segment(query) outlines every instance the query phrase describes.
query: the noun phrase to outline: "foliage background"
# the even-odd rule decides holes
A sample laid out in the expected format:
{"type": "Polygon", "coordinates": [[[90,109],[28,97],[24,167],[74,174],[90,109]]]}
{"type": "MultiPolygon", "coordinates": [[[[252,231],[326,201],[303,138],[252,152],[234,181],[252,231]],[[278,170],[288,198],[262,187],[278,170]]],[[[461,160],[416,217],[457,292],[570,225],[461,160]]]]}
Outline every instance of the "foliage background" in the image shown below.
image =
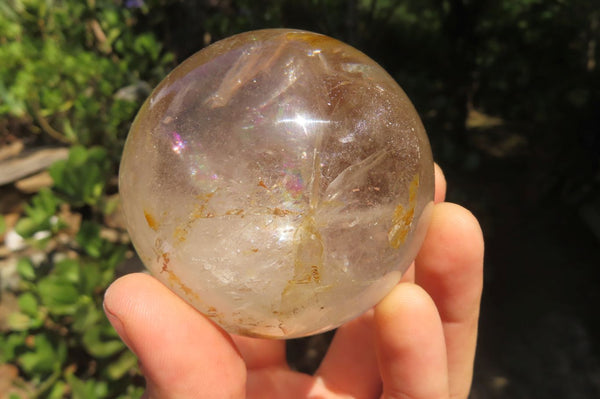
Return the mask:
{"type": "MultiPolygon", "coordinates": [[[[486,279],[473,398],[600,397],[600,317],[594,307],[599,302],[600,228],[600,76],[599,68],[600,4],[593,0],[269,0],[258,2],[247,0],[9,0],[0,4],[0,145],[22,140],[30,149],[49,145],[70,146],[69,158],[49,168],[54,184],[23,200],[17,208],[21,217],[14,227],[0,219],[0,235],[13,229],[26,239],[23,247],[3,257],[21,257],[16,268],[21,280],[2,296],[4,305],[13,297],[17,310],[1,320],[0,359],[11,373],[11,392],[27,397],[139,397],[141,382],[133,357],[120,343],[101,312],[102,292],[132,255],[128,241],[117,220],[116,174],[122,145],[133,116],[149,92],[172,67],[207,44],[245,30],[272,27],[296,27],[324,33],[354,45],[382,64],[406,91],[423,117],[437,160],[445,170],[449,185],[448,199],[470,208],[482,222],[487,243],[486,279]]],[[[290,342],[290,359],[298,369],[313,370],[330,335],[290,342]]],[[[17,190],[9,184],[0,195],[17,190]]]]}

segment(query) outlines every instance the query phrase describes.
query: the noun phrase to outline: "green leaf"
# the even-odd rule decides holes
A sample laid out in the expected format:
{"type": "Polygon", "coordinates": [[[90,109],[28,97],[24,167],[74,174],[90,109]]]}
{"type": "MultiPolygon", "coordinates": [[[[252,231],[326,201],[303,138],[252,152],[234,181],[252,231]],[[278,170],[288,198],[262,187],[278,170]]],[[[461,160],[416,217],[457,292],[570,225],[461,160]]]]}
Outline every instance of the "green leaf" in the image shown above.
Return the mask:
{"type": "Polygon", "coordinates": [[[38,225],[33,219],[26,217],[19,219],[15,226],[15,231],[21,236],[26,238],[31,236],[39,230],[38,225]]]}
{"type": "Polygon", "coordinates": [[[120,395],[115,399],[138,399],[143,396],[144,392],[144,388],[139,386],[129,385],[128,385],[126,389],[126,392],[121,395],[120,395]]]}
{"type": "Polygon", "coordinates": [[[6,226],[5,217],[2,215],[0,215],[0,235],[4,234],[6,230],[6,226]]]}
{"type": "Polygon", "coordinates": [[[57,262],[54,267],[54,274],[64,280],[74,284],[75,285],[80,282],[80,264],[78,260],[66,258],[57,262]]]}
{"type": "Polygon", "coordinates": [[[78,333],[82,333],[88,329],[95,325],[104,318],[103,313],[98,309],[96,304],[90,300],[84,305],[79,307],[74,315],[74,321],[70,328],[74,331],[78,333]]]}
{"type": "Polygon", "coordinates": [[[113,362],[107,367],[106,372],[108,376],[111,380],[117,380],[121,378],[126,374],[132,370],[137,366],[137,358],[131,351],[127,350],[120,355],[118,359],[113,362]]]}
{"type": "Polygon", "coordinates": [[[0,335],[0,363],[5,362],[12,362],[16,355],[18,349],[25,346],[25,340],[28,333],[22,332],[18,332],[5,335],[0,335]]]}
{"type": "Polygon", "coordinates": [[[66,384],[62,381],[56,381],[58,382],[54,383],[49,393],[47,398],[50,399],[62,399],[68,391],[67,390],[67,384],[66,384]]]}
{"type": "Polygon", "coordinates": [[[102,256],[105,250],[110,243],[100,237],[100,231],[101,227],[99,224],[87,221],[84,220],[76,237],[76,242],[84,249],[87,254],[94,258],[98,258],[102,256]]]}
{"type": "Polygon", "coordinates": [[[51,275],[39,281],[38,290],[42,304],[46,306],[51,314],[58,315],[70,315],[74,314],[78,306],[77,301],[79,297],[79,292],[76,286],[71,282],[61,276],[51,275]]]}
{"type": "Polygon", "coordinates": [[[86,331],[83,336],[82,341],[85,348],[92,356],[100,358],[105,358],[115,354],[124,349],[124,345],[110,324],[106,323],[107,324],[96,325],[86,331]]]}
{"type": "Polygon", "coordinates": [[[77,138],[76,132],[75,132],[69,119],[65,119],[63,123],[63,131],[65,135],[65,136],[70,142],[74,142],[78,139],[77,138]]]}
{"type": "Polygon", "coordinates": [[[66,379],[71,389],[73,399],[99,399],[108,397],[108,386],[106,382],[102,381],[97,381],[93,379],[89,379],[85,381],[78,378],[72,374],[68,374],[66,379]]]}
{"type": "Polygon", "coordinates": [[[92,205],[96,205],[103,194],[106,184],[107,179],[112,169],[108,155],[105,149],[100,147],[94,147],[87,149],[82,146],[73,146],[70,150],[68,159],[54,163],[50,168],[49,172],[55,183],[55,188],[65,196],[74,205],[79,206],[85,204],[92,205]]]}
{"type": "Polygon", "coordinates": [[[105,200],[102,204],[102,213],[106,215],[111,215],[117,211],[119,206],[120,200],[118,196],[113,196],[105,199],[105,200]]]}
{"type": "Polygon", "coordinates": [[[13,312],[8,315],[7,320],[7,324],[9,328],[13,331],[25,331],[29,330],[32,324],[32,318],[28,315],[24,313],[20,312],[13,312]]]}
{"type": "Polygon", "coordinates": [[[32,211],[31,216],[38,213],[44,217],[52,216],[55,214],[59,204],[60,204],[60,200],[54,195],[50,189],[46,188],[42,188],[38,193],[32,200],[33,207],[32,211]]]}
{"type": "Polygon", "coordinates": [[[25,292],[19,296],[18,301],[19,309],[25,314],[31,317],[37,317],[39,314],[39,305],[37,300],[35,296],[30,292],[25,292]]]}
{"type": "Polygon", "coordinates": [[[98,290],[102,290],[103,281],[102,274],[101,266],[100,262],[87,262],[81,265],[81,292],[87,295],[92,296],[97,294],[98,290]]]}
{"type": "Polygon", "coordinates": [[[45,333],[34,335],[34,342],[32,350],[25,353],[19,356],[17,361],[26,373],[32,374],[37,373],[49,373],[60,367],[66,353],[66,344],[62,341],[51,341],[45,333]]]}
{"type": "Polygon", "coordinates": [[[66,168],[67,162],[66,160],[55,161],[49,168],[48,171],[55,185],[59,187],[63,187],[65,183],[64,180],[64,172],[66,168]]]}
{"type": "Polygon", "coordinates": [[[48,188],[43,188],[32,198],[30,203],[25,206],[25,213],[26,217],[20,219],[15,226],[15,231],[23,237],[27,238],[33,236],[36,232],[44,230],[50,230],[57,224],[52,222],[58,208],[60,201],[48,188]]]}
{"type": "Polygon", "coordinates": [[[113,270],[120,264],[125,260],[127,251],[128,251],[128,247],[124,245],[120,245],[116,246],[112,246],[108,259],[105,260],[106,266],[112,270],[113,270]]]}
{"type": "Polygon", "coordinates": [[[26,280],[34,280],[36,276],[36,272],[33,264],[30,259],[26,258],[19,258],[17,265],[17,271],[20,277],[26,280]]]}
{"type": "Polygon", "coordinates": [[[80,145],[76,145],[71,147],[69,151],[68,161],[65,161],[71,166],[82,166],[85,162],[87,158],[88,152],[85,147],[80,145]]]}

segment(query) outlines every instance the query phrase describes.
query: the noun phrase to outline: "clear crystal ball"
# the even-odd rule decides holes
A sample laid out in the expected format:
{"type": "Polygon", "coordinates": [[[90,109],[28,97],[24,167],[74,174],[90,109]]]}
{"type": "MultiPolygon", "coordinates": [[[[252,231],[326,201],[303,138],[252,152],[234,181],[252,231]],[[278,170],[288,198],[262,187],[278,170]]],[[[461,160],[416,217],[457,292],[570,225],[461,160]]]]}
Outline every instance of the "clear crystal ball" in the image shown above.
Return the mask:
{"type": "Polygon", "coordinates": [[[231,333],[270,338],[292,338],[318,333],[337,327],[371,308],[393,288],[415,257],[427,230],[434,189],[432,156],[425,130],[410,100],[396,82],[379,65],[358,50],[326,36],[303,31],[282,29],[247,32],[218,42],[198,52],[172,71],[154,90],[137,115],[126,142],[120,170],[120,191],[128,229],[137,252],[153,275],[205,315],[231,333]]]}

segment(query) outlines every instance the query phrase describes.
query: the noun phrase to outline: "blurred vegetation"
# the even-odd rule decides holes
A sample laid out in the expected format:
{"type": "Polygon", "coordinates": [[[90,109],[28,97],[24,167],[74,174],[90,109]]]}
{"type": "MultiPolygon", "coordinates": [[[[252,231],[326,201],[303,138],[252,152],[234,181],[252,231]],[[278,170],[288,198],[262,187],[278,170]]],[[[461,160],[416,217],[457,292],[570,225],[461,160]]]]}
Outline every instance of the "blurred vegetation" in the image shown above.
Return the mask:
{"type": "MultiPolygon", "coordinates": [[[[201,0],[9,0],[0,2],[0,144],[20,139],[30,146],[61,145],[70,147],[69,159],[54,164],[49,171],[54,184],[30,197],[15,228],[28,247],[40,249],[46,254],[40,261],[24,257],[18,262],[19,286],[14,290],[19,310],[10,315],[0,339],[0,363],[16,365],[20,377],[14,381],[28,397],[123,398],[140,396],[142,383],[133,355],[122,344],[102,314],[102,292],[115,277],[115,269],[132,253],[127,239],[109,239],[103,233],[117,206],[116,176],[121,150],[129,125],[145,97],[173,66],[209,43],[244,30],[274,27],[295,27],[323,33],[353,44],[379,62],[393,75],[415,103],[428,129],[437,160],[454,179],[482,168],[484,163],[512,168],[527,176],[513,201],[535,206],[554,200],[600,215],[599,163],[600,155],[600,74],[598,64],[600,33],[600,8],[596,2],[581,0],[507,0],[485,1],[455,0],[201,0]]],[[[488,197],[471,204],[493,234],[488,197]]],[[[459,200],[467,195],[456,188],[449,194],[459,200]]],[[[0,216],[0,235],[8,228],[0,216]]]]}
{"type": "Polygon", "coordinates": [[[47,136],[49,141],[88,146],[102,144],[117,160],[124,133],[140,102],[149,92],[146,81],[154,82],[163,77],[172,59],[172,54],[162,51],[162,46],[148,26],[137,32],[139,26],[134,13],[117,2],[100,0],[77,1],[10,0],[0,5],[0,36],[2,43],[0,50],[0,114],[8,117],[2,122],[4,129],[20,129],[47,136]]]}
{"type": "Polygon", "coordinates": [[[4,333],[0,338],[0,363],[16,364],[21,378],[13,382],[19,389],[12,396],[55,398],[128,398],[142,395],[136,359],[120,340],[105,317],[102,308],[103,291],[115,277],[115,268],[125,260],[129,246],[123,240],[107,239],[103,234],[107,218],[116,211],[116,173],[121,150],[128,127],[141,103],[149,93],[150,87],[159,81],[173,65],[173,53],[164,50],[150,23],[140,23],[148,9],[133,8],[111,0],[82,1],[15,0],[0,3],[0,127],[3,141],[21,139],[30,146],[55,145],[70,145],[69,158],[53,164],[49,171],[54,183],[51,188],[43,188],[29,200],[14,228],[28,246],[46,253],[42,259],[21,258],[16,266],[20,279],[16,290],[18,310],[8,316],[4,333]]]}

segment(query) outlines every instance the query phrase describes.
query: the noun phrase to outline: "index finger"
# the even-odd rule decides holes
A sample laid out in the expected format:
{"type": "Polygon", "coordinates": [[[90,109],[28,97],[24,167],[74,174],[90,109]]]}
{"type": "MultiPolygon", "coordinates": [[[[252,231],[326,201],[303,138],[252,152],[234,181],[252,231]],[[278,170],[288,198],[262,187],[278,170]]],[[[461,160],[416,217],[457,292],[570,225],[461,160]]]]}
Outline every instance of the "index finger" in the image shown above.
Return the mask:
{"type": "Polygon", "coordinates": [[[447,183],[443,172],[440,166],[436,162],[434,165],[435,189],[434,202],[437,203],[444,202],[445,200],[447,183]]]}

